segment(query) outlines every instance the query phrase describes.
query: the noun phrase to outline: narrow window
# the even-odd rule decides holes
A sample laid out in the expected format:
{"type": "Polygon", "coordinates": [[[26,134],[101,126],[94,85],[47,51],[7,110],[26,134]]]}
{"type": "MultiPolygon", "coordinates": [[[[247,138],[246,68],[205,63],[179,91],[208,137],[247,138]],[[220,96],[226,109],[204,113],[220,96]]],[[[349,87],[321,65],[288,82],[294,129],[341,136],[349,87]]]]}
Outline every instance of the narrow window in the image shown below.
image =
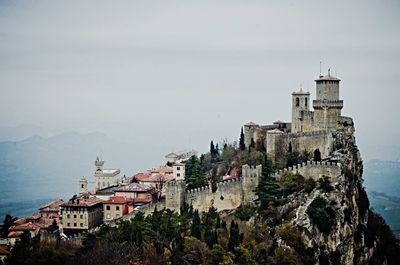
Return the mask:
{"type": "Polygon", "coordinates": [[[308,98],[305,98],[305,107],[307,107],[308,103],[308,98]]]}
{"type": "Polygon", "coordinates": [[[119,206],[116,206],[116,210],[119,211],[119,206]]]}
{"type": "Polygon", "coordinates": [[[298,97],[296,97],[296,107],[299,107],[300,103],[300,101],[298,97]]]}
{"type": "Polygon", "coordinates": [[[110,206],[108,204],[106,207],[106,210],[110,210],[110,206]]]}

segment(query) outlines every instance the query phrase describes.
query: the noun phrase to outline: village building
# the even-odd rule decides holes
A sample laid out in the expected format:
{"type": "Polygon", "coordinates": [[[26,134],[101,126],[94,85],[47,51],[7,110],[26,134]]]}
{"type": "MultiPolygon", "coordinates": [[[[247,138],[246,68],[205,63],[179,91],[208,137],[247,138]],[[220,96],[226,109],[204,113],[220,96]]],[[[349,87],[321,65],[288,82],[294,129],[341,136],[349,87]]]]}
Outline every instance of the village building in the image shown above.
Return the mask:
{"type": "Polygon", "coordinates": [[[75,197],[69,201],[65,202],[61,205],[60,216],[61,222],[62,232],[66,235],[78,234],[92,229],[102,224],[103,220],[103,200],[94,197],[90,198],[77,198],[75,197]]]}
{"type": "Polygon", "coordinates": [[[128,207],[133,204],[134,200],[134,199],[127,198],[121,197],[112,197],[103,203],[104,219],[104,223],[106,223],[119,218],[129,213],[133,210],[133,207],[128,207]]]}
{"type": "Polygon", "coordinates": [[[170,153],[165,156],[165,158],[167,162],[168,163],[183,162],[189,159],[190,157],[199,155],[197,154],[199,153],[195,150],[189,150],[191,151],[185,150],[180,150],[182,151],[172,152],[170,153]]]}
{"type": "Polygon", "coordinates": [[[154,202],[158,200],[159,195],[155,189],[154,187],[138,183],[131,183],[131,184],[119,187],[115,190],[115,196],[118,197],[122,197],[127,198],[134,199],[135,202],[141,202],[150,203],[154,202]]]}
{"type": "Polygon", "coordinates": [[[62,200],[56,200],[48,203],[40,208],[39,207],[39,212],[40,216],[44,218],[59,219],[60,214],[60,206],[65,202],[62,200]]]}
{"type": "MultiPolygon", "coordinates": [[[[118,180],[118,175],[120,174],[120,170],[118,169],[103,169],[105,161],[100,160],[98,156],[95,162],[96,171],[95,172],[95,180],[96,190],[104,189],[105,188],[118,185],[119,181],[118,180]]],[[[84,191],[84,188],[82,188],[81,189],[81,191],[84,191]]],[[[81,186],[82,187],[82,185],[85,183],[81,183],[81,186]]]]}

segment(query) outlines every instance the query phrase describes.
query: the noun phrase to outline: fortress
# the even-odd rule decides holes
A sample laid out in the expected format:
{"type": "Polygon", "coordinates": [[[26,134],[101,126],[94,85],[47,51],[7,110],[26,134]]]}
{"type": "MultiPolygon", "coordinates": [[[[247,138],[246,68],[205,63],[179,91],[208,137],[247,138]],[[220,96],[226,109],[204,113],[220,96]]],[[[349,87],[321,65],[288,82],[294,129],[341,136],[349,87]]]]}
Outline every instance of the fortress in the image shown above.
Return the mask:
{"type": "MultiPolygon", "coordinates": [[[[314,111],[310,111],[310,93],[302,90],[292,93],[292,123],[277,121],[270,125],[260,125],[250,122],[244,125],[244,138],[246,149],[258,143],[264,145],[268,154],[275,162],[280,162],[289,151],[308,155],[311,160],[312,154],[319,153],[321,160],[327,160],[334,150],[335,138],[338,130],[345,127],[350,129],[349,134],[353,133],[353,123],[352,118],[341,116],[344,101],[339,99],[339,85],[340,79],[330,75],[329,69],[328,74],[315,80],[316,84],[316,99],[312,102],[314,111]]],[[[184,179],[167,183],[165,207],[179,212],[182,206],[186,203],[201,211],[206,211],[212,206],[219,210],[234,209],[241,205],[253,203],[257,198],[255,191],[262,173],[261,165],[255,166],[243,165],[241,178],[217,183],[217,190],[213,193],[210,186],[187,191],[184,179]]],[[[274,174],[275,178],[279,179],[283,172],[290,171],[299,173],[306,178],[312,178],[316,180],[323,176],[328,176],[332,180],[343,177],[341,164],[333,162],[308,161],[292,167],[281,170],[274,174]]]]}

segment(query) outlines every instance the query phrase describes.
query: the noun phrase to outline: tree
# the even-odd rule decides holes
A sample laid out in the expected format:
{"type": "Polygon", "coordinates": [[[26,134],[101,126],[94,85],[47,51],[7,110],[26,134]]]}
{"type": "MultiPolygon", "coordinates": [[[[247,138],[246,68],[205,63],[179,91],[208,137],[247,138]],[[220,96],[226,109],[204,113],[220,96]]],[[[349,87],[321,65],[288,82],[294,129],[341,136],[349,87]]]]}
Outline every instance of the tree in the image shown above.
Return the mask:
{"type": "Polygon", "coordinates": [[[192,189],[205,186],[207,183],[204,177],[204,173],[201,169],[201,167],[200,160],[196,157],[198,156],[192,156],[185,164],[185,180],[187,185],[187,189],[192,189]]]}
{"type": "Polygon", "coordinates": [[[243,129],[243,128],[242,126],[239,140],[239,149],[243,151],[244,150],[246,149],[245,144],[243,129]]]}
{"type": "Polygon", "coordinates": [[[3,237],[7,237],[8,233],[10,227],[14,225],[14,224],[17,219],[16,217],[12,217],[10,214],[6,214],[1,231],[1,233],[3,237]]]}
{"type": "Polygon", "coordinates": [[[304,190],[308,193],[309,193],[316,187],[316,183],[313,178],[309,178],[304,181],[304,190]]]}
{"type": "Polygon", "coordinates": [[[228,248],[230,251],[234,251],[235,247],[239,246],[240,242],[240,238],[239,227],[233,220],[231,221],[229,237],[228,248]]]}
{"type": "Polygon", "coordinates": [[[324,191],[326,192],[330,192],[334,189],[333,188],[330,183],[331,183],[328,176],[323,175],[322,177],[318,179],[318,183],[319,189],[324,191]]]}
{"type": "Polygon", "coordinates": [[[261,164],[262,168],[262,175],[259,181],[259,183],[256,189],[256,193],[258,196],[260,203],[260,208],[265,210],[270,202],[276,202],[277,197],[280,193],[280,188],[275,178],[271,177],[275,170],[272,160],[268,157],[266,153],[258,152],[255,157],[256,164],[261,164]]]}
{"type": "Polygon", "coordinates": [[[287,171],[283,173],[279,180],[279,183],[284,187],[285,191],[286,189],[289,193],[301,190],[304,186],[304,177],[297,173],[293,174],[292,172],[289,172],[287,171]]]}
{"type": "Polygon", "coordinates": [[[215,147],[213,141],[211,141],[210,146],[210,154],[213,155],[215,154],[215,147]]]}
{"type": "Polygon", "coordinates": [[[335,215],[336,215],[333,209],[329,207],[328,203],[325,199],[321,197],[316,197],[318,198],[314,199],[307,209],[307,213],[312,221],[316,224],[318,228],[322,233],[329,234],[335,221],[335,215]]]}
{"type": "Polygon", "coordinates": [[[201,239],[201,225],[199,213],[197,209],[194,211],[192,224],[191,229],[191,235],[196,238],[201,239]]]}

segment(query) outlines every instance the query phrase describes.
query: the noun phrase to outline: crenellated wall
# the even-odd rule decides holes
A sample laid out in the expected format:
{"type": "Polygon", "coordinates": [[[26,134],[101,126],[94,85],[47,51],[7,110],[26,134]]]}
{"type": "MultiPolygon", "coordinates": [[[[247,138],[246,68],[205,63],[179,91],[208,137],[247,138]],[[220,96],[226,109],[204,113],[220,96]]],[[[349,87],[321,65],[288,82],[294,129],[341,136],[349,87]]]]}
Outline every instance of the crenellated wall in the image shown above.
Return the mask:
{"type": "Polygon", "coordinates": [[[239,205],[252,203],[257,197],[255,191],[262,173],[262,169],[261,165],[254,167],[243,165],[242,168],[242,177],[236,179],[228,180],[217,183],[217,189],[213,194],[211,187],[207,186],[190,190],[186,190],[186,186],[181,182],[169,182],[166,188],[166,208],[178,211],[185,202],[201,212],[206,211],[211,207],[218,209],[218,211],[237,208],[239,205]]]}
{"type": "Polygon", "coordinates": [[[317,180],[323,176],[328,176],[331,180],[335,180],[342,175],[341,164],[332,162],[307,161],[306,163],[298,164],[298,165],[280,170],[273,175],[276,179],[279,179],[283,173],[288,171],[294,173],[298,173],[305,178],[311,178],[317,180]]]}

